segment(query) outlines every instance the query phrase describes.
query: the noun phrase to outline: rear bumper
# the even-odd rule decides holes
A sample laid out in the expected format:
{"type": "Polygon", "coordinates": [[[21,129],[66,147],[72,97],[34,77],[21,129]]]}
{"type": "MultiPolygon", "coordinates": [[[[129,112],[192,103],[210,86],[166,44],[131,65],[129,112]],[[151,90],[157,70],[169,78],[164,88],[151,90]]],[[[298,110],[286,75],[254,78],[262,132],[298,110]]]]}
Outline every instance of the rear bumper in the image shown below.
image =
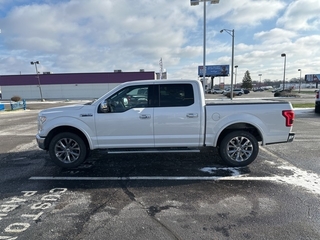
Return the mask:
{"type": "Polygon", "coordinates": [[[284,141],[278,141],[264,144],[266,145],[270,145],[282,143],[286,143],[291,142],[293,141],[295,137],[295,133],[291,132],[288,134],[288,137],[286,141],[282,140],[284,141]]]}
{"type": "Polygon", "coordinates": [[[295,137],[295,133],[289,133],[287,142],[292,142],[293,141],[295,137]]]}

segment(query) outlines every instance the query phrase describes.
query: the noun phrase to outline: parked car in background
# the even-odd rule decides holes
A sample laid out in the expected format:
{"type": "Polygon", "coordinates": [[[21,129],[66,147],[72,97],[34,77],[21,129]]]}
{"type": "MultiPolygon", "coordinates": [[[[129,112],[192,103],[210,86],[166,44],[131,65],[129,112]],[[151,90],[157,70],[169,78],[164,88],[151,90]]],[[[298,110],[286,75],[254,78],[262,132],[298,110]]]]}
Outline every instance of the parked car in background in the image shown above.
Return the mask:
{"type": "MultiPolygon", "coordinates": [[[[234,88],[236,89],[233,89],[233,93],[238,96],[240,96],[244,94],[244,93],[243,89],[238,88],[234,88]]],[[[227,90],[229,91],[224,91],[224,93],[222,93],[226,96],[231,90],[227,90]]]]}
{"type": "Polygon", "coordinates": [[[277,89],[273,89],[271,92],[273,93],[278,92],[280,92],[284,89],[280,88],[275,88],[277,89]]]}
{"type": "Polygon", "coordinates": [[[223,94],[224,92],[224,90],[219,88],[213,88],[215,89],[211,89],[211,93],[214,94],[223,94]]]}
{"type": "Polygon", "coordinates": [[[270,90],[274,88],[271,86],[263,86],[262,88],[265,90],[270,90]]]}
{"type": "Polygon", "coordinates": [[[261,88],[260,88],[254,88],[253,91],[256,92],[261,92],[265,90],[261,88]]]}
{"type": "Polygon", "coordinates": [[[246,89],[243,89],[244,94],[246,94],[250,93],[250,90],[246,89]]]}
{"type": "Polygon", "coordinates": [[[238,88],[237,90],[237,88],[232,91],[238,96],[240,96],[244,94],[244,93],[243,89],[238,88]]]}

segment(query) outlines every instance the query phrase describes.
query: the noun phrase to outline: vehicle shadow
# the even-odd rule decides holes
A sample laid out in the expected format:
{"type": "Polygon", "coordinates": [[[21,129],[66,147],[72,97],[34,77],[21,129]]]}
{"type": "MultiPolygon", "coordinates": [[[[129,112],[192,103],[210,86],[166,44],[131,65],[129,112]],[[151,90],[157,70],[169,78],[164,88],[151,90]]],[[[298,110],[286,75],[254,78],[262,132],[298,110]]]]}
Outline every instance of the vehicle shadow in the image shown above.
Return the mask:
{"type": "MultiPolygon", "coordinates": [[[[209,176],[232,176],[234,173],[233,169],[245,169],[243,168],[230,168],[225,165],[214,148],[213,150],[199,153],[150,153],[112,154],[108,155],[102,150],[93,152],[85,164],[76,169],[80,172],[85,172],[95,176],[103,175],[120,177],[141,176],[209,176]]],[[[62,170],[62,172],[67,172],[70,170],[62,170]]],[[[243,171],[247,174],[247,169],[243,171]]]]}
{"type": "Polygon", "coordinates": [[[46,191],[49,189],[60,187],[71,189],[76,189],[83,188],[87,189],[106,188],[123,188],[128,185],[134,185],[140,187],[150,187],[173,186],[189,184],[209,180],[218,180],[225,177],[236,176],[250,173],[250,167],[233,168],[225,166],[215,149],[214,150],[198,153],[164,153],[132,154],[107,154],[103,150],[93,151],[87,161],[79,167],[71,169],[63,169],[55,165],[49,158],[49,154],[44,151],[34,150],[15,153],[0,154],[0,162],[1,164],[0,173],[2,177],[0,180],[0,193],[2,197],[9,196],[18,192],[35,189],[46,191]]]}

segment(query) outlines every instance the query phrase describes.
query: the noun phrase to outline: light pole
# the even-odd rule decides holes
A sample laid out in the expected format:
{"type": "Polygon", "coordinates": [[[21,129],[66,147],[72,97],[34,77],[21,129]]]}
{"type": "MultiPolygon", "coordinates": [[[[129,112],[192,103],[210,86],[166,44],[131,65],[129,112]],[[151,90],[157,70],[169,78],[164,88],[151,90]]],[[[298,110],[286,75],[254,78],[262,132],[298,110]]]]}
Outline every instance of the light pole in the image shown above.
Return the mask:
{"type": "Polygon", "coordinates": [[[284,67],[283,82],[283,91],[285,88],[285,78],[286,64],[286,55],[287,54],[283,53],[282,52],[281,57],[284,57],[284,67]]]}
{"type": "Polygon", "coordinates": [[[301,69],[298,69],[298,70],[300,73],[299,86],[299,94],[301,90],[301,69]]]}
{"type": "Polygon", "coordinates": [[[261,88],[261,78],[262,74],[259,74],[260,80],[259,84],[259,88],[261,88]]]}
{"type": "Polygon", "coordinates": [[[44,100],[42,96],[42,91],[41,86],[39,73],[37,69],[37,64],[41,64],[40,63],[39,61],[31,61],[31,65],[35,65],[35,68],[38,80],[39,89],[40,93],[41,101],[45,101],[44,100]]]}
{"type": "Polygon", "coordinates": [[[237,76],[237,71],[238,65],[236,65],[235,68],[235,86],[237,86],[236,80],[237,76]]]}
{"type": "Polygon", "coordinates": [[[231,60],[232,64],[231,69],[231,88],[230,97],[232,101],[233,97],[233,78],[234,62],[234,29],[230,30],[226,29],[222,29],[221,31],[220,29],[220,33],[222,33],[224,31],[228,33],[232,38],[232,55],[231,60]]]}
{"type": "Polygon", "coordinates": [[[204,11],[203,16],[204,14],[203,29],[203,89],[205,93],[205,86],[206,68],[206,2],[209,1],[212,3],[210,4],[218,4],[220,0],[190,0],[190,2],[191,6],[198,5],[199,5],[199,2],[204,2],[204,11]]]}

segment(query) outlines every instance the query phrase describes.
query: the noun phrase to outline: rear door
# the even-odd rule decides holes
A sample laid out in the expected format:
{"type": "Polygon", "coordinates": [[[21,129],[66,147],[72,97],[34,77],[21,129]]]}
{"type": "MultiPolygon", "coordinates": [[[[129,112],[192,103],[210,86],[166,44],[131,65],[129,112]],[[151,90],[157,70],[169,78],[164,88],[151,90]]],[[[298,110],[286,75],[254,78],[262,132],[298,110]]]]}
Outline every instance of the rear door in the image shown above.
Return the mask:
{"type": "Polygon", "coordinates": [[[200,143],[200,119],[201,121],[200,102],[195,97],[193,86],[191,83],[176,83],[174,84],[161,84],[157,86],[159,93],[159,102],[158,106],[154,108],[154,131],[155,147],[198,147],[200,143]]]}

